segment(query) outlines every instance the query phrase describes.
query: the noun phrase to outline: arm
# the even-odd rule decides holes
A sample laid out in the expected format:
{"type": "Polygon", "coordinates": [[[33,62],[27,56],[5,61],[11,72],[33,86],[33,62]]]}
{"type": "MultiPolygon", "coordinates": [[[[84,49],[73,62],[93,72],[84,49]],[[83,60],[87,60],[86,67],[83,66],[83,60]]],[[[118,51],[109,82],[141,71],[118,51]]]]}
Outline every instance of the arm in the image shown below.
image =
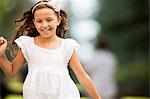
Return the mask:
{"type": "Polygon", "coordinates": [[[88,75],[84,70],[82,66],[83,65],[81,65],[76,53],[74,52],[76,51],[74,51],[70,60],[69,64],[71,67],[71,68],[77,77],[82,86],[83,86],[92,98],[93,99],[102,99],[98,93],[92,81],[88,75]]]}
{"type": "Polygon", "coordinates": [[[5,40],[2,36],[0,39],[0,65],[2,66],[0,66],[3,71],[7,76],[11,76],[15,74],[20,70],[21,66],[25,63],[25,59],[21,51],[21,49],[19,50],[16,56],[12,62],[11,62],[8,60],[6,54],[5,56],[5,52],[7,45],[7,40],[5,40]]]}

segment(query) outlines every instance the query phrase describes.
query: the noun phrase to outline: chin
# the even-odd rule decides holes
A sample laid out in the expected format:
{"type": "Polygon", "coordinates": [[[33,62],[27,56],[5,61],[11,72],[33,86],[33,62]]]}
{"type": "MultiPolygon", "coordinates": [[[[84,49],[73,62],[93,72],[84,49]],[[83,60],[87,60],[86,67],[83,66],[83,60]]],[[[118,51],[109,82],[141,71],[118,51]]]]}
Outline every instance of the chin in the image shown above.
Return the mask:
{"type": "Polygon", "coordinates": [[[52,36],[50,35],[41,35],[41,37],[46,38],[50,38],[52,36]]]}
{"type": "Polygon", "coordinates": [[[44,38],[50,38],[52,36],[51,33],[47,34],[41,33],[41,35],[40,36],[44,38]]]}

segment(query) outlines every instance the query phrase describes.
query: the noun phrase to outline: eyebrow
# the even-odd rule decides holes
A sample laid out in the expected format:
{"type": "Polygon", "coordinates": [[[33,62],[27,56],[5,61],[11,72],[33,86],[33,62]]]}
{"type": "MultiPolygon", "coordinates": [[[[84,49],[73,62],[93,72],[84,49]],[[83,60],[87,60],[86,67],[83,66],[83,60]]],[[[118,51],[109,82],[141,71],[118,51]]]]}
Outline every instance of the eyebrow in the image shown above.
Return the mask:
{"type": "MultiPolygon", "coordinates": [[[[48,17],[45,19],[54,19],[52,17],[48,17]]],[[[40,18],[36,18],[36,20],[42,20],[40,18]]]]}

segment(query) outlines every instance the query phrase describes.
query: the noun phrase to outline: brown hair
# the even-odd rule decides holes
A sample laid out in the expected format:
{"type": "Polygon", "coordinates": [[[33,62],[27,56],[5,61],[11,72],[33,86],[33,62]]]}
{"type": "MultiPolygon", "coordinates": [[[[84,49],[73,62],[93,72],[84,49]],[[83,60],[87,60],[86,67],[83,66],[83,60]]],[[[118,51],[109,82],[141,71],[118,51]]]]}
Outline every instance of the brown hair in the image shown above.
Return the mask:
{"type": "Polygon", "coordinates": [[[39,33],[34,26],[33,20],[34,18],[34,14],[35,10],[41,9],[44,8],[48,8],[53,9],[56,13],[56,14],[61,16],[61,22],[57,28],[56,33],[57,36],[63,38],[65,37],[65,34],[68,29],[68,14],[66,13],[67,12],[61,9],[59,13],[54,10],[53,7],[48,4],[44,4],[36,5],[42,2],[49,2],[45,0],[46,1],[40,1],[33,6],[29,11],[24,12],[23,16],[20,19],[15,21],[17,27],[16,30],[16,34],[13,40],[14,43],[14,40],[18,38],[18,37],[22,35],[26,35],[31,37],[35,37],[39,35],[39,33]],[[34,6],[36,6],[33,12],[32,11],[32,10],[34,6]],[[17,26],[17,23],[19,23],[19,26],[17,26]]]}
{"type": "Polygon", "coordinates": [[[16,33],[12,41],[12,43],[11,41],[8,45],[9,50],[13,53],[11,53],[14,58],[16,54],[15,47],[16,49],[16,43],[15,45],[14,40],[18,38],[18,37],[22,35],[26,35],[31,37],[35,37],[39,35],[39,33],[34,26],[33,20],[34,18],[34,14],[35,10],[41,9],[44,8],[49,8],[54,10],[58,16],[61,16],[61,21],[58,27],[57,26],[56,34],[58,37],[65,38],[65,35],[68,29],[68,15],[66,11],[61,9],[60,12],[56,12],[53,8],[53,7],[48,4],[40,4],[38,3],[45,2],[49,2],[46,0],[42,0],[44,1],[40,1],[35,4],[30,10],[24,12],[22,17],[18,20],[15,21],[16,25],[16,33]],[[32,13],[32,11],[34,7],[34,11],[32,13]],[[37,5],[38,4],[40,5],[37,5]]]}

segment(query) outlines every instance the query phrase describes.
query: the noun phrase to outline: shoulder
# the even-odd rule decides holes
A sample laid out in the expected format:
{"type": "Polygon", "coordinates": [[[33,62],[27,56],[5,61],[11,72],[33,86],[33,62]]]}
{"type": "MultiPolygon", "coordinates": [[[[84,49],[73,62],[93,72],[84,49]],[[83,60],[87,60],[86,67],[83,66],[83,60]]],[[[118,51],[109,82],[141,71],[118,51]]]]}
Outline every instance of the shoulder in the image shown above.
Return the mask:
{"type": "Polygon", "coordinates": [[[71,38],[68,38],[64,39],[64,42],[67,44],[74,44],[78,43],[77,40],[71,38]]]}
{"type": "Polygon", "coordinates": [[[64,40],[64,45],[66,49],[67,47],[67,49],[72,51],[72,50],[76,49],[75,50],[79,49],[80,45],[77,41],[77,40],[71,38],[67,38],[65,39],[64,40]]]}
{"type": "Polygon", "coordinates": [[[21,36],[14,41],[17,45],[21,47],[22,46],[28,46],[32,45],[33,41],[33,37],[25,36],[21,36]]]}
{"type": "Polygon", "coordinates": [[[16,39],[24,39],[25,40],[32,39],[34,37],[27,36],[23,36],[25,35],[21,36],[18,38],[16,39]]]}
{"type": "Polygon", "coordinates": [[[24,36],[20,36],[20,37],[15,40],[15,41],[19,41],[28,42],[32,40],[33,38],[34,37],[24,36]]]}
{"type": "Polygon", "coordinates": [[[64,38],[64,41],[65,45],[64,43],[65,49],[66,51],[65,52],[67,57],[67,61],[68,63],[70,59],[73,54],[74,51],[77,52],[80,46],[78,42],[74,39],[70,38],[66,38],[65,40],[64,38]]]}

